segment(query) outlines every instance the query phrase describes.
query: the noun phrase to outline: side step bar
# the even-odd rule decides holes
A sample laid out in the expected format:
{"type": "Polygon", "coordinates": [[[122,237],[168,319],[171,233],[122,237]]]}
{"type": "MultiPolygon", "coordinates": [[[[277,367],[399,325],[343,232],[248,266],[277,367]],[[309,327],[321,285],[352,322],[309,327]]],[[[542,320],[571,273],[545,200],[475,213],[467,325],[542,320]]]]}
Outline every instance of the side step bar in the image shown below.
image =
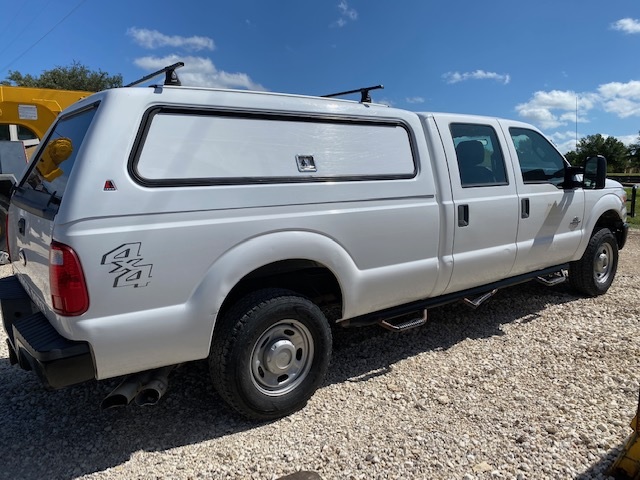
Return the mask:
{"type": "Polygon", "coordinates": [[[464,298],[463,303],[471,308],[476,309],[482,304],[490,298],[497,293],[498,289],[493,289],[493,290],[477,297],[474,299],[464,298]]]}
{"type": "Polygon", "coordinates": [[[424,325],[427,321],[428,312],[425,308],[422,313],[422,317],[409,317],[408,315],[404,315],[396,317],[387,318],[379,320],[378,324],[384,328],[395,332],[404,331],[424,325]]]}
{"type": "Polygon", "coordinates": [[[547,279],[555,273],[560,271],[569,269],[569,264],[565,263],[533,272],[512,277],[485,285],[457,292],[447,294],[436,297],[431,297],[388,308],[382,310],[343,320],[338,320],[338,323],[344,327],[360,327],[377,324],[382,324],[383,319],[390,319],[399,317],[405,315],[410,315],[422,310],[441,306],[468,298],[474,298],[474,296],[482,296],[494,289],[499,289],[527,282],[541,277],[547,279]]]}
{"type": "Polygon", "coordinates": [[[554,286],[565,282],[568,278],[568,272],[565,270],[563,270],[549,275],[543,276],[539,276],[535,279],[540,283],[546,286],[554,286]]]}

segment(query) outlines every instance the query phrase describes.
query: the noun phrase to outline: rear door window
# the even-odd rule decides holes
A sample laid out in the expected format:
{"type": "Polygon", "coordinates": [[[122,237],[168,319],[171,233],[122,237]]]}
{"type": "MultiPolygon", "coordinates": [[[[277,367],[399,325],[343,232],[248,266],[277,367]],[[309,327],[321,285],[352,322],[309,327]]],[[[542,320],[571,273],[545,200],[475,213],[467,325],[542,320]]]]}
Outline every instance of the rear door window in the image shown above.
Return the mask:
{"type": "Polygon", "coordinates": [[[55,214],[64,194],[69,176],[76,160],[78,152],[96,111],[96,104],[90,108],[71,114],[60,119],[44,144],[40,149],[26,177],[18,187],[14,202],[25,209],[42,216],[49,214],[55,214]]]}
{"type": "Polygon", "coordinates": [[[462,188],[504,185],[508,185],[504,157],[495,130],[490,125],[464,124],[453,124],[449,125],[454,142],[462,188]]]}

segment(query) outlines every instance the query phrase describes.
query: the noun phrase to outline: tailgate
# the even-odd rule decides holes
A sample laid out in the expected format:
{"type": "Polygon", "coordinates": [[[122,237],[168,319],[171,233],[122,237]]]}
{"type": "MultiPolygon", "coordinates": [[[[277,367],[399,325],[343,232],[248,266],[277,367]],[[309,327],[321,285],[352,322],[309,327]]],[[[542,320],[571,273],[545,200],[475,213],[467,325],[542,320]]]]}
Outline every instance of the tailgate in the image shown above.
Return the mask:
{"type": "Polygon", "coordinates": [[[54,235],[54,220],[62,204],[64,194],[81,146],[96,111],[96,107],[92,106],[65,115],[60,118],[39,150],[36,157],[18,186],[12,198],[9,212],[8,229],[9,247],[14,270],[34,301],[42,307],[44,303],[51,309],[51,293],[49,287],[49,248],[54,235]]]}

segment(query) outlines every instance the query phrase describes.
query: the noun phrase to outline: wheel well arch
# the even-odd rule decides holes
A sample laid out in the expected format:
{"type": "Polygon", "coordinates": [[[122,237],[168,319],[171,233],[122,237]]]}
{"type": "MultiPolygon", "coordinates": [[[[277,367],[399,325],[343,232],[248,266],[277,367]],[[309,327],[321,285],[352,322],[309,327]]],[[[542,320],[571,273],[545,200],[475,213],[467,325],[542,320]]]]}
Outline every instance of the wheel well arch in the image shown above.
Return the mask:
{"type": "Polygon", "coordinates": [[[341,287],[335,274],[327,267],[319,262],[306,259],[287,259],[273,262],[260,267],[245,275],[230,291],[223,301],[219,312],[220,316],[243,297],[256,290],[268,288],[280,288],[292,291],[308,298],[322,310],[330,321],[338,320],[342,316],[343,308],[343,295],[341,287]]]}
{"type": "Polygon", "coordinates": [[[603,228],[609,228],[616,238],[619,248],[622,248],[624,241],[623,231],[624,223],[621,219],[619,213],[614,210],[607,210],[599,217],[591,233],[591,237],[597,231],[603,228]]]}

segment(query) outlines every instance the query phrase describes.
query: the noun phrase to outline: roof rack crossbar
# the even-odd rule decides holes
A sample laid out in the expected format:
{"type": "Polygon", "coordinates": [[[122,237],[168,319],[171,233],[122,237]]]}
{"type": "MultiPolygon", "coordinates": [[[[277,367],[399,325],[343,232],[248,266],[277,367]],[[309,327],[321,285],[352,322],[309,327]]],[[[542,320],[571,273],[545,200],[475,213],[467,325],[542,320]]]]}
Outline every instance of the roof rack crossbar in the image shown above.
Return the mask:
{"type": "Polygon", "coordinates": [[[164,85],[173,85],[180,86],[181,83],[175,70],[184,66],[184,62],[178,62],[163,68],[150,74],[125,86],[125,88],[135,86],[164,73],[165,77],[164,85]]]}
{"type": "Polygon", "coordinates": [[[371,103],[371,97],[369,93],[371,90],[384,89],[384,85],[375,85],[377,86],[366,87],[358,89],[342,92],[331,94],[321,96],[327,98],[343,96],[355,93],[361,93],[361,98],[360,103],[371,103]]]}

